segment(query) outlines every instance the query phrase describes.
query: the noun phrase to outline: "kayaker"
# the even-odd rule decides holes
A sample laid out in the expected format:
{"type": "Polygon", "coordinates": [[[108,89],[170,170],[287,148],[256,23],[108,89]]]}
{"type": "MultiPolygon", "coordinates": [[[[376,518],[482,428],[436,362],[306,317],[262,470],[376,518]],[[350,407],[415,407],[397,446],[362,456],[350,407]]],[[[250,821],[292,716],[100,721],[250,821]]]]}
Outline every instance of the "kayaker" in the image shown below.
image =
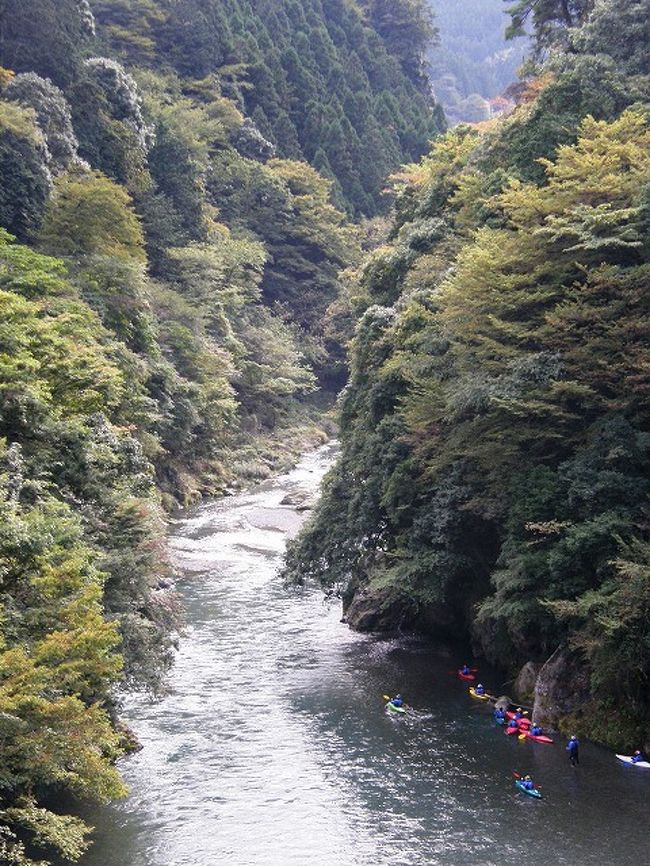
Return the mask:
{"type": "Polygon", "coordinates": [[[518,723],[515,719],[511,719],[508,724],[508,727],[512,729],[518,729],[519,727],[518,723]]]}
{"type": "Polygon", "coordinates": [[[526,775],[524,778],[522,783],[524,787],[528,790],[534,790],[535,786],[533,781],[530,775],[526,775]]]}
{"type": "Polygon", "coordinates": [[[566,749],[569,754],[569,759],[572,766],[579,766],[579,742],[576,736],[572,735],[567,745],[566,749]]]}
{"type": "Polygon", "coordinates": [[[498,707],[497,707],[494,712],[494,717],[496,721],[502,722],[505,720],[506,716],[505,712],[502,708],[498,707]]]}
{"type": "Polygon", "coordinates": [[[478,684],[475,690],[476,694],[479,695],[484,695],[485,693],[485,689],[483,685],[482,684],[478,684]]]}
{"type": "Polygon", "coordinates": [[[390,702],[393,706],[398,707],[402,707],[404,702],[402,698],[401,694],[399,694],[392,698],[390,702]]]}
{"type": "Polygon", "coordinates": [[[637,749],[632,756],[632,762],[635,763],[643,762],[644,758],[644,755],[638,750],[637,749]]]}
{"type": "Polygon", "coordinates": [[[521,707],[518,707],[515,713],[514,719],[518,722],[523,718],[524,718],[524,714],[521,707]]]}
{"type": "Polygon", "coordinates": [[[464,664],[461,671],[464,676],[470,675],[471,671],[470,667],[466,664],[464,664]]]}
{"type": "Polygon", "coordinates": [[[530,730],[530,734],[533,736],[539,736],[543,734],[543,730],[542,727],[537,724],[533,724],[530,730]]]}

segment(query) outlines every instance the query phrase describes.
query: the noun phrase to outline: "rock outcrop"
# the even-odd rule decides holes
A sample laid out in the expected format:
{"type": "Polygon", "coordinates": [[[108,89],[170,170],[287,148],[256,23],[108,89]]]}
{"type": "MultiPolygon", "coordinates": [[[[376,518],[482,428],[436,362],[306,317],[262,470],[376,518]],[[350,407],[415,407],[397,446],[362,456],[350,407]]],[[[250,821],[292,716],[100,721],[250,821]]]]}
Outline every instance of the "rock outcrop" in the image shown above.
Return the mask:
{"type": "Polygon", "coordinates": [[[576,656],[566,646],[560,646],[540,669],[534,688],[534,719],[544,726],[558,728],[562,718],[575,713],[591,700],[589,677],[588,671],[576,656]]]}
{"type": "Polygon", "coordinates": [[[343,621],[353,629],[360,632],[393,632],[403,628],[408,628],[412,626],[415,616],[415,611],[412,606],[400,599],[395,599],[394,592],[389,590],[377,590],[367,587],[361,587],[347,593],[343,599],[343,621]]]}
{"type": "Polygon", "coordinates": [[[514,693],[517,700],[524,701],[532,701],[534,697],[536,684],[540,671],[543,667],[541,664],[529,661],[521,669],[514,683],[514,693]]]}

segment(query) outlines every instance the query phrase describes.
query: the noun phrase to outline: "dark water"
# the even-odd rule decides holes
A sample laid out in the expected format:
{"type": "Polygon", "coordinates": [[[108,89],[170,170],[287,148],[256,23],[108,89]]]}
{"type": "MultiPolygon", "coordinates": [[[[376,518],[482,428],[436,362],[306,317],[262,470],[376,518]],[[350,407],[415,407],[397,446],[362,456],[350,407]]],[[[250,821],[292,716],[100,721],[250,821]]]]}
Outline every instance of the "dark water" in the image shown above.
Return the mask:
{"type": "MultiPolygon", "coordinates": [[[[252,492],[201,507],[177,525],[173,540],[189,624],[172,678],[172,693],[159,704],[138,697],[127,704],[126,715],[146,748],[122,765],[132,794],[121,806],[99,810],[86,817],[97,827],[95,848],[83,860],[85,866],[266,866],[277,864],[447,866],[535,863],[540,866],[636,866],[650,862],[647,839],[650,773],[618,765],[611,753],[584,744],[580,769],[569,767],[563,742],[549,747],[506,737],[484,705],[469,698],[464,684],[448,674],[462,660],[452,651],[415,639],[381,641],[355,634],[339,623],[339,608],[326,606],[317,592],[285,592],[276,575],[287,535],[296,532],[301,517],[280,502],[288,491],[315,489],[331,457],[327,448],[307,457],[295,471],[252,492]],[[381,694],[401,690],[415,710],[406,717],[387,716],[381,694]],[[511,771],[531,772],[545,797],[539,802],[516,792],[511,771]]],[[[496,678],[482,670],[481,680],[496,687],[496,678]]]]}

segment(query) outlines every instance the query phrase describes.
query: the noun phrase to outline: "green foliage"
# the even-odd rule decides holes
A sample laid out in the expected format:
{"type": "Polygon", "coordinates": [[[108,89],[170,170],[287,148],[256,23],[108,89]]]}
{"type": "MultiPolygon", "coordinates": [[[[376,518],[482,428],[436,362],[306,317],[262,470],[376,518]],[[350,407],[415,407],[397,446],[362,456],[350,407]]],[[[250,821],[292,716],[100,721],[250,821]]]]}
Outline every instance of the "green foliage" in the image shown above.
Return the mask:
{"type": "MultiPolygon", "coordinates": [[[[253,3],[248,0],[163,0],[62,0],[0,1],[0,172],[0,741],[0,860],[22,866],[82,858],[90,832],[82,821],[46,808],[55,793],[105,801],[125,793],[114,763],[123,749],[116,725],[115,689],[126,686],[161,691],[180,617],[167,559],[163,509],[269,470],[267,455],[302,447],[294,429],[308,416],[310,396],[321,382],[336,388],[345,376],[343,353],[351,320],[341,272],[359,264],[359,244],[344,214],[376,212],[387,172],[423,153],[443,122],[421,78],[420,51],[428,32],[421,2],[400,2],[393,34],[386,29],[388,9],[370,26],[349,0],[253,3]]],[[[395,458],[387,429],[382,434],[387,461],[395,458]]],[[[427,243],[425,235],[404,242],[415,248],[427,243]]]]}
{"type": "MultiPolygon", "coordinates": [[[[399,600],[410,618],[424,610],[427,620],[470,632],[489,660],[512,669],[528,660],[545,661],[559,645],[572,645],[592,676],[592,708],[607,709],[641,740],[648,730],[648,519],[650,419],[648,412],[648,189],[650,182],[650,131],[646,110],[628,107],[637,94],[648,94],[647,83],[638,72],[641,56],[631,45],[630,76],[612,62],[621,50],[616,27],[609,43],[603,25],[615,6],[603,1],[585,28],[570,35],[575,44],[600,53],[555,58],[553,72],[527,84],[514,116],[478,131],[460,127],[436,141],[429,155],[394,178],[397,199],[392,234],[351,277],[350,306],[361,312],[350,350],[351,378],[341,400],[341,457],[327,480],[321,504],[288,553],[287,575],[341,585],[345,593],[361,585],[378,588],[399,600]],[[590,105],[598,106],[598,116],[586,116],[590,105]]],[[[622,13],[632,21],[637,4],[629,2],[622,13]]],[[[631,38],[643,40],[640,18],[631,38]]]]}
{"type": "Polygon", "coordinates": [[[598,589],[589,590],[573,600],[548,602],[547,607],[561,622],[570,624],[572,632],[572,646],[583,654],[591,669],[593,693],[605,698],[609,709],[620,707],[636,729],[631,732],[632,741],[643,741],[648,732],[639,721],[646,714],[648,681],[650,677],[650,649],[648,624],[650,616],[650,553],[647,542],[636,539],[620,547],[617,558],[611,562],[605,579],[598,589]]]}
{"type": "Polygon", "coordinates": [[[53,174],[59,174],[66,170],[78,159],[77,154],[78,144],[72,124],[70,108],[61,90],[48,81],[33,73],[24,73],[14,77],[4,91],[5,98],[19,103],[25,107],[35,109],[38,126],[43,134],[47,150],[48,167],[53,174]]]}
{"type": "MultiPolygon", "coordinates": [[[[218,77],[223,95],[230,97],[252,118],[282,158],[307,159],[320,169],[327,165],[338,184],[349,212],[372,214],[380,208],[383,178],[401,163],[424,154],[429,140],[443,127],[442,115],[432,101],[422,70],[422,52],[432,33],[427,4],[421,0],[367,4],[368,20],[364,23],[358,5],[344,0],[310,0],[299,5],[291,0],[257,3],[241,0],[223,4],[219,0],[151,3],[142,0],[93,2],[101,34],[132,63],[173,69],[183,78],[206,83],[218,77]]],[[[251,156],[241,141],[241,152],[251,156]]]]}
{"type": "Polygon", "coordinates": [[[521,35],[530,28],[534,31],[538,52],[540,53],[561,41],[566,35],[567,28],[577,27],[583,23],[594,5],[594,0],[514,0],[503,0],[511,5],[507,9],[512,21],[507,34],[511,37],[521,35]]]}
{"type": "Polygon", "coordinates": [[[41,237],[45,249],[63,256],[99,255],[144,261],[144,237],[138,220],[131,207],[130,198],[125,190],[98,172],[73,173],[64,176],[56,181],[53,195],[48,202],[41,237]]]}
{"type": "Polygon", "coordinates": [[[360,4],[366,13],[368,21],[387,44],[391,54],[397,57],[405,72],[414,82],[421,82],[425,88],[427,83],[423,70],[423,56],[437,33],[433,25],[433,15],[427,0],[361,0],[360,4]]]}
{"type": "Polygon", "coordinates": [[[3,37],[0,43],[0,65],[17,72],[34,72],[44,78],[50,78],[57,86],[65,88],[77,76],[84,51],[94,35],[94,21],[88,0],[4,0],[0,8],[3,26],[3,37]]]}
{"type": "Polygon", "coordinates": [[[62,263],[13,244],[5,232],[0,238],[0,409],[0,497],[3,529],[0,544],[3,579],[0,603],[2,621],[0,702],[2,706],[4,842],[8,857],[23,857],[11,831],[74,858],[81,853],[88,830],[77,821],[43,811],[31,794],[53,785],[84,797],[111,798],[124,791],[112,763],[119,752],[119,737],[112,728],[112,685],[122,676],[155,683],[168,665],[169,631],[176,617],[172,597],[159,589],[164,574],[163,527],[153,489],[153,469],[123,423],[141,412],[145,385],[130,377],[129,360],[70,283],[62,263]],[[117,650],[121,643],[126,669],[117,650]]]}
{"type": "Polygon", "coordinates": [[[0,224],[23,239],[32,236],[41,223],[47,197],[51,189],[52,180],[47,164],[48,160],[45,140],[37,124],[34,110],[0,99],[0,224]]]}
{"type": "Polygon", "coordinates": [[[120,754],[119,737],[114,731],[106,708],[111,685],[120,674],[117,627],[106,619],[103,606],[103,575],[97,569],[97,553],[85,542],[81,521],[49,492],[29,479],[18,446],[0,443],[0,510],[1,514],[0,557],[3,564],[3,583],[0,598],[3,635],[0,645],[0,705],[3,752],[2,770],[3,808],[0,814],[7,856],[21,857],[21,846],[12,842],[11,832],[18,827],[35,846],[46,846],[75,860],[85,848],[84,838],[90,830],[80,820],[57,815],[37,806],[32,793],[36,787],[54,786],[78,795],[104,801],[126,793],[112,762],[120,754]]]}

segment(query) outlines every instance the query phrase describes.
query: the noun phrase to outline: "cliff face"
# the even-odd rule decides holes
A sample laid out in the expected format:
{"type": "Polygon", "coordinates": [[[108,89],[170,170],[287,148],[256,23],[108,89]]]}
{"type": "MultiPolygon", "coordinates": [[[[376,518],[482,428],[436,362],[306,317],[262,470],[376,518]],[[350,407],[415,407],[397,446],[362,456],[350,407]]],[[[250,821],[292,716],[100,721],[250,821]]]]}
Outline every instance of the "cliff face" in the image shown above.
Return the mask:
{"type": "Polygon", "coordinates": [[[561,645],[541,667],[535,681],[534,690],[534,719],[543,725],[558,729],[565,718],[578,715],[590,705],[593,700],[590,685],[589,671],[581,661],[565,647],[561,645]]]}

